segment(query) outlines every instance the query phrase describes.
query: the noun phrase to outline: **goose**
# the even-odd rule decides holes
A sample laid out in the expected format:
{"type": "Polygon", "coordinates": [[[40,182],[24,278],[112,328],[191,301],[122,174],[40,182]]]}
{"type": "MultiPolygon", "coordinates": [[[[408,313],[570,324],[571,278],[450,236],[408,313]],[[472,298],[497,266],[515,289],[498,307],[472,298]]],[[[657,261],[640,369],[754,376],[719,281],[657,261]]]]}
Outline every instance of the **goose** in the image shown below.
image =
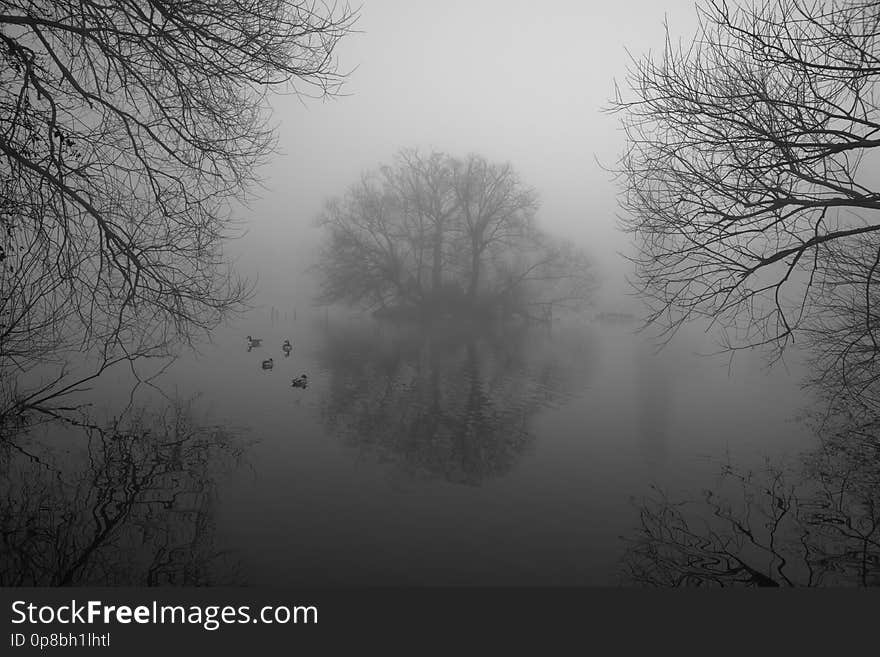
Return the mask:
{"type": "Polygon", "coordinates": [[[272,358],[270,358],[270,359],[262,361],[262,369],[272,369],[274,364],[272,358]]]}
{"type": "Polygon", "coordinates": [[[302,374],[301,376],[297,378],[292,380],[292,387],[307,389],[308,382],[308,378],[306,374],[302,374]]]}
{"type": "Polygon", "coordinates": [[[248,334],[247,339],[248,343],[250,347],[259,346],[260,346],[262,342],[262,338],[254,338],[248,334]]]}

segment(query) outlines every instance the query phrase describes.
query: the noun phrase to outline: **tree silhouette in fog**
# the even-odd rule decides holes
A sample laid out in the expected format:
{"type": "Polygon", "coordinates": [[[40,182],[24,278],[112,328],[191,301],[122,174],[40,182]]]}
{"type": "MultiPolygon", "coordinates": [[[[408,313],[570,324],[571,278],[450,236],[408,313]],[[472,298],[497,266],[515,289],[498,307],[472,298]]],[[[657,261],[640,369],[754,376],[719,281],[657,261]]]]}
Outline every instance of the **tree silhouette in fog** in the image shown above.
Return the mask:
{"type": "MultiPolygon", "coordinates": [[[[722,329],[727,348],[769,344],[776,356],[803,331],[827,320],[823,298],[828,292],[860,298],[871,297],[879,263],[876,241],[864,239],[879,231],[880,192],[872,152],[880,143],[880,113],[877,82],[880,71],[879,16],[875,2],[811,2],[779,0],[740,7],[718,0],[699,3],[700,28],[692,41],[676,42],[669,36],[661,55],[634,58],[624,86],[609,109],[620,114],[628,145],[618,164],[624,227],[633,234],[638,247],[636,283],[652,307],[648,318],[672,333],[686,321],[704,318],[722,329]]],[[[875,343],[875,312],[863,305],[850,340],[875,343]]]]}
{"type": "Polygon", "coordinates": [[[579,308],[588,301],[596,283],[588,258],[570,244],[551,238],[536,226],[535,217],[539,206],[536,192],[525,184],[510,164],[493,163],[478,154],[460,158],[441,153],[422,154],[413,149],[399,152],[392,164],[366,174],[340,197],[329,200],[319,220],[327,235],[317,268],[322,286],[320,300],[325,303],[343,302],[397,315],[473,315],[504,318],[517,315],[533,319],[556,308],[579,308]]]}
{"type": "Polygon", "coordinates": [[[819,447],[788,468],[769,464],[755,472],[727,463],[719,485],[693,500],[674,499],[658,489],[640,504],[640,530],[630,539],[624,562],[630,578],[651,585],[756,585],[760,586],[873,585],[880,582],[878,427],[877,277],[880,266],[880,198],[873,149],[879,145],[880,16],[875,3],[778,0],[740,8],[719,0],[699,4],[700,26],[693,42],[675,43],[669,37],[661,56],[636,58],[611,109],[620,114],[628,145],[618,165],[625,227],[637,238],[637,285],[651,306],[649,318],[671,334],[686,322],[702,318],[721,328],[726,347],[768,346],[774,358],[797,339],[811,367],[807,390],[815,402],[806,419],[819,438],[819,447]]]}
{"type": "Polygon", "coordinates": [[[234,560],[216,545],[214,515],[216,503],[215,476],[225,468],[234,467],[243,455],[243,446],[230,429],[198,424],[189,405],[175,404],[158,413],[132,410],[104,425],[90,424],[69,430],[85,432],[85,454],[75,454],[42,444],[26,450],[8,443],[0,447],[0,586],[122,585],[208,585],[234,582],[234,560]]]}
{"type": "Polygon", "coordinates": [[[353,326],[329,332],[319,354],[319,365],[328,372],[328,388],[321,414],[331,432],[341,435],[345,442],[413,477],[437,478],[454,483],[473,485],[508,473],[535,441],[529,424],[538,411],[564,399],[570,384],[562,354],[546,353],[529,356],[529,332],[521,328],[496,334],[471,330],[451,331],[386,330],[378,326],[353,326]]]}
{"type": "Polygon", "coordinates": [[[880,246],[880,233],[867,233],[829,247],[822,294],[815,296],[813,317],[803,325],[804,351],[808,354],[812,372],[809,382],[812,388],[819,391],[832,416],[839,415],[872,419],[880,413],[880,351],[878,347],[878,316],[877,309],[880,305],[880,289],[873,283],[880,246]]]}
{"type": "MultiPolygon", "coordinates": [[[[266,92],[276,89],[320,96],[336,94],[345,76],[338,72],[334,49],[356,18],[346,7],[294,0],[193,2],[121,2],[8,0],[0,13],[0,369],[3,377],[20,375],[38,364],[64,364],[66,353],[88,352],[98,357],[98,371],[115,361],[168,352],[170,342],[189,339],[214,326],[248,297],[248,286],[227,267],[222,244],[231,235],[230,200],[244,200],[258,165],[272,151],[274,135],[267,121],[266,92]]],[[[46,403],[48,388],[34,400],[20,390],[11,403],[25,409],[46,403]]],[[[54,390],[67,390],[69,372],[60,367],[54,390]]]]}

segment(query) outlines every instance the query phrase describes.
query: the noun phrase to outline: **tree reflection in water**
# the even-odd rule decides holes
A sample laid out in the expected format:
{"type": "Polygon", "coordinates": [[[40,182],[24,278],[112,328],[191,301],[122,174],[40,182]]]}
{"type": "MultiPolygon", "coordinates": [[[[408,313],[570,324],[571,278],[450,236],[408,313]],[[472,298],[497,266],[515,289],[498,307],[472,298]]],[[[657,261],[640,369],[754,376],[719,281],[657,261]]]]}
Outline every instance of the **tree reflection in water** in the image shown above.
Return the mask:
{"type": "MultiPolygon", "coordinates": [[[[103,426],[84,422],[75,428],[68,444],[85,445],[83,453],[73,455],[34,439],[2,442],[0,455],[0,586],[122,585],[209,585],[235,582],[235,561],[216,546],[214,515],[216,500],[215,478],[222,469],[239,465],[244,449],[236,433],[226,428],[197,424],[191,404],[175,404],[161,412],[129,411],[103,426]]],[[[53,426],[56,435],[62,428],[53,426]]]]}
{"type": "Polygon", "coordinates": [[[640,529],[628,539],[623,563],[627,580],[648,586],[880,586],[880,420],[865,415],[862,403],[843,415],[839,395],[836,399],[839,416],[815,418],[820,435],[820,447],[804,456],[794,467],[781,467],[768,462],[759,470],[749,471],[724,464],[719,485],[694,500],[674,500],[654,486],[652,495],[640,502],[640,529]]]}
{"type": "Polygon", "coordinates": [[[329,332],[319,355],[320,365],[329,372],[330,386],[321,412],[329,431],[342,435],[346,443],[396,467],[396,473],[412,477],[438,478],[453,483],[476,485],[509,472],[534,440],[529,424],[538,411],[561,402],[570,392],[572,369],[565,355],[580,347],[542,339],[526,327],[497,328],[465,326],[426,329],[354,324],[329,332]]]}

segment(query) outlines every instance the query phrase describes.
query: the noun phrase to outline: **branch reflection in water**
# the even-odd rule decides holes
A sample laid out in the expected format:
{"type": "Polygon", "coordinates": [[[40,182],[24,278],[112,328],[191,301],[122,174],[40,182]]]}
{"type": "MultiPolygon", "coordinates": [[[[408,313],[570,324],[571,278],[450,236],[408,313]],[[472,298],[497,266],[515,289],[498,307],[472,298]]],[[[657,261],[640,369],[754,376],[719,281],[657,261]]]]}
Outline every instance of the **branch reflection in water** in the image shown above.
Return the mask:
{"type": "Polygon", "coordinates": [[[130,410],[102,425],[91,422],[51,427],[53,440],[41,440],[37,435],[0,445],[0,586],[127,585],[211,585],[236,583],[236,559],[218,547],[215,527],[216,477],[225,470],[241,465],[245,446],[236,432],[227,428],[199,424],[191,403],[173,403],[161,411],[130,410]],[[64,435],[64,446],[56,439],[64,435]]]}
{"type": "MultiPolygon", "coordinates": [[[[842,401],[847,397],[839,392],[834,397],[833,413],[810,414],[804,419],[819,433],[819,448],[803,453],[796,462],[786,465],[766,461],[762,468],[746,469],[727,462],[722,465],[718,484],[693,499],[674,499],[658,486],[652,486],[652,494],[639,502],[640,528],[628,538],[622,563],[627,581],[644,585],[668,587],[693,586],[880,586],[880,420],[861,395],[849,397],[849,406],[842,401]]],[[[827,403],[816,408],[828,409],[827,403]]]]}

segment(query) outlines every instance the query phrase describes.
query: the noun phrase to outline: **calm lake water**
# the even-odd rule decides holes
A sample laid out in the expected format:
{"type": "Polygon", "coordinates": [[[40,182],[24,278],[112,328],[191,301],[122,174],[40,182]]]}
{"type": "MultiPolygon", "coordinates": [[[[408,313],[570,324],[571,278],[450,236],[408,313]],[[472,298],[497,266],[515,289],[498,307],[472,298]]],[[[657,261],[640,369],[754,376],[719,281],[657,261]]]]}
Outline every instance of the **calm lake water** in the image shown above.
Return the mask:
{"type": "MultiPolygon", "coordinates": [[[[758,354],[742,353],[729,369],[727,358],[702,356],[713,344],[701,334],[681,336],[658,354],[647,337],[633,334],[633,325],[582,321],[557,322],[552,328],[437,326],[430,330],[398,327],[334,314],[308,316],[256,311],[218,332],[197,356],[182,357],[161,379],[164,392],[184,398],[193,397],[196,421],[233,430],[242,447],[240,462],[213,470],[213,492],[195,517],[210,527],[212,550],[223,553],[236,582],[257,585],[607,585],[620,583],[621,537],[632,533],[639,519],[633,502],[654,482],[675,494],[709,485],[725,458],[747,466],[768,458],[789,459],[810,448],[814,439],[797,419],[807,403],[797,366],[766,368],[758,354]],[[308,388],[291,387],[291,380],[307,373],[308,388]],[[263,338],[261,346],[247,350],[247,334],[263,338]],[[295,347],[288,358],[280,347],[289,338],[295,347]],[[260,365],[272,357],[272,370],[260,365]]],[[[108,410],[127,396],[124,374],[114,372],[95,387],[108,410]]],[[[86,462],[76,438],[67,449],[71,463],[86,462]]],[[[150,535],[140,518],[136,542],[150,535]]]]}

